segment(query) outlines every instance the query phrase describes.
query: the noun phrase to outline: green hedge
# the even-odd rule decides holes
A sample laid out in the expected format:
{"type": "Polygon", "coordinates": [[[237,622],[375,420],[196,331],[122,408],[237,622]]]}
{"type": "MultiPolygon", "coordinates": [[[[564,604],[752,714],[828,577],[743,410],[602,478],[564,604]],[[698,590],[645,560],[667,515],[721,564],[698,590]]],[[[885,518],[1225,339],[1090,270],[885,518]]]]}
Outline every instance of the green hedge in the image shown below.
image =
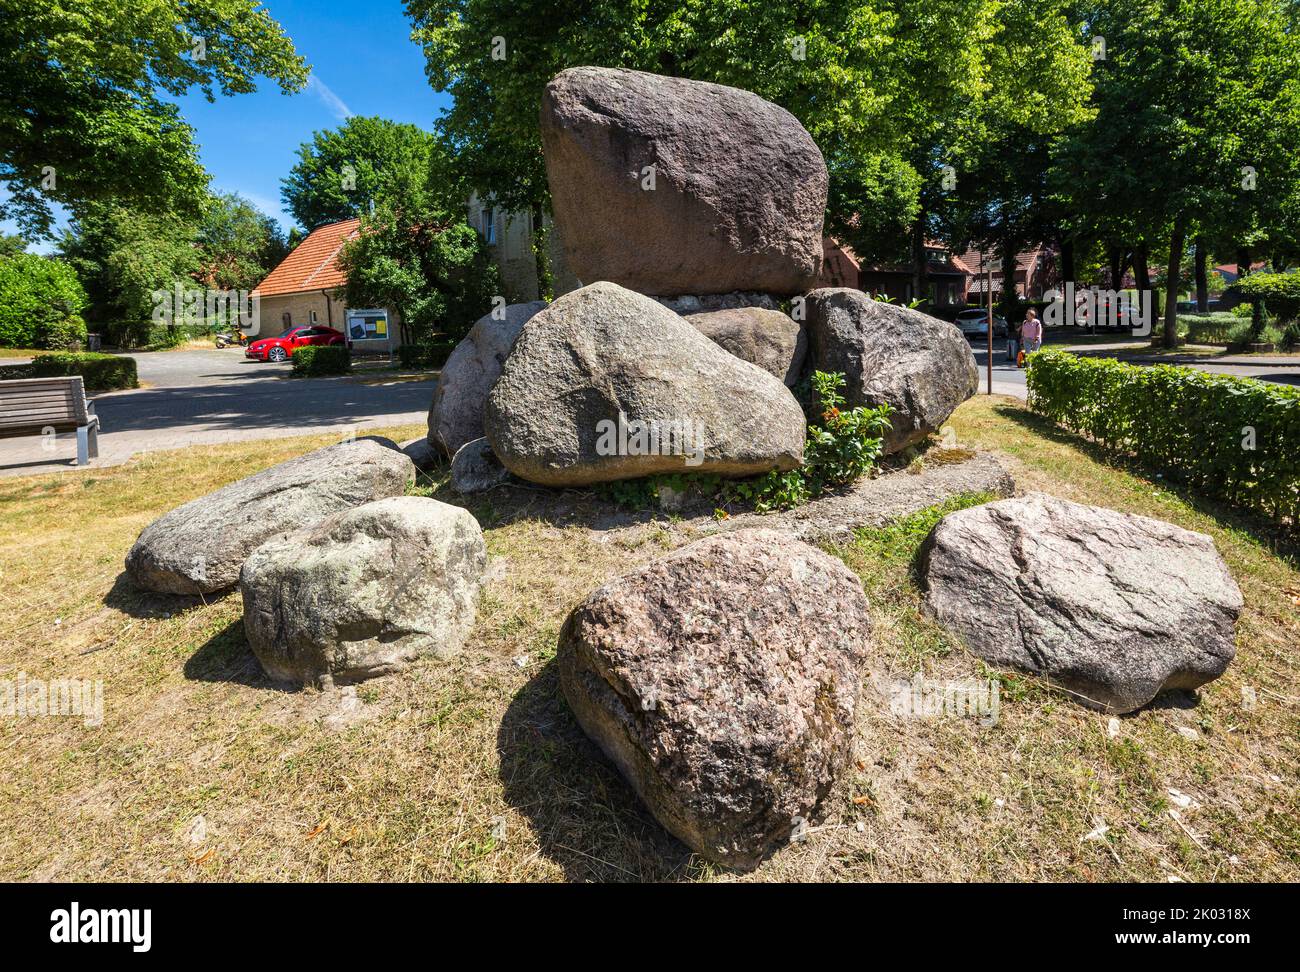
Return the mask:
{"type": "Polygon", "coordinates": [[[54,353],[35,356],[31,364],[31,376],[35,378],[82,375],[87,390],[112,390],[138,387],[137,365],[134,358],[100,353],[54,353]]]}
{"type": "Polygon", "coordinates": [[[350,372],[351,360],[349,350],[342,345],[330,346],[307,346],[297,349],[291,357],[293,374],[299,377],[309,377],[344,374],[350,372]]]}
{"type": "Polygon", "coordinates": [[[1131,456],[1183,482],[1201,494],[1278,517],[1300,518],[1300,389],[1245,378],[1209,374],[1195,369],[1163,365],[1143,367],[1104,358],[1087,358],[1051,348],[1030,356],[1027,377],[1030,408],[1061,426],[1091,437],[1108,449],[1131,456]]]}

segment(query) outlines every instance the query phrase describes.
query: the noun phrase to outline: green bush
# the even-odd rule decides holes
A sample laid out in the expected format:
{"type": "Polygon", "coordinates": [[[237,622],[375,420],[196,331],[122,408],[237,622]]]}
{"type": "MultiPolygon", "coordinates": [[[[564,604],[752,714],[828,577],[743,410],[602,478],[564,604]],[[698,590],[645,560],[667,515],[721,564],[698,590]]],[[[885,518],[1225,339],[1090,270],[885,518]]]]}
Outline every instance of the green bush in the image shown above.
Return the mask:
{"type": "Polygon", "coordinates": [[[292,355],[292,372],[295,377],[310,377],[345,374],[351,370],[351,357],[348,349],[342,345],[308,346],[298,348],[292,355]]]}
{"type": "Polygon", "coordinates": [[[87,390],[112,390],[138,387],[137,365],[134,358],[102,353],[52,353],[35,356],[31,366],[31,377],[37,378],[82,375],[87,390]]]}
{"type": "Polygon", "coordinates": [[[1260,306],[1272,314],[1291,319],[1300,313],[1300,269],[1275,273],[1255,273],[1240,279],[1232,286],[1232,290],[1253,306],[1260,306]]]}
{"type": "Polygon", "coordinates": [[[784,472],[774,471],[756,479],[729,485],[728,490],[762,514],[796,507],[832,489],[851,484],[877,465],[882,453],[883,436],[890,426],[890,406],[884,405],[874,408],[858,407],[846,410],[842,391],[845,381],[844,374],[813,372],[811,382],[820,413],[821,425],[810,424],[807,431],[803,466],[784,472]]]}
{"type": "Polygon", "coordinates": [[[79,315],[88,300],[72,268],[60,260],[28,253],[19,253],[0,259],[0,346],[8,347],[63,350],[77,347],[86,337],[86,325],[79,315]]]}
{"type": "Polygon", "coordinates": [[[1190,343],[1199,344],[1230,344],[1229,332],[1232,327],[1240,322],[1241,316],[1229,311],[1219,311],[1201,314],[1197,313],[1179,314],[1178,319],[1180,336],[1185,336],[1190,343]]]}
{"type": "Polygon", "coordinates": [[[1245,378],[1209,374],[1195,369],[1170,366],[1140,367],[1105,358],[1084,358],[1053,348],[1031,355],[1027,377],[1030,408],[1059,425],[1092,438],[1110,451],[1130,456],[1187,484],[1191,489],[1238,507],[1296,520],[1300,515],[1300,389],[1245,378]]]}
{"type": "Polygon", "coordinates": [[[453,341],[445,339],[436,339],[428,342],[403,344],[397,348],[398,361],[402,368],[441,368],[457,344],[453,341]]]}

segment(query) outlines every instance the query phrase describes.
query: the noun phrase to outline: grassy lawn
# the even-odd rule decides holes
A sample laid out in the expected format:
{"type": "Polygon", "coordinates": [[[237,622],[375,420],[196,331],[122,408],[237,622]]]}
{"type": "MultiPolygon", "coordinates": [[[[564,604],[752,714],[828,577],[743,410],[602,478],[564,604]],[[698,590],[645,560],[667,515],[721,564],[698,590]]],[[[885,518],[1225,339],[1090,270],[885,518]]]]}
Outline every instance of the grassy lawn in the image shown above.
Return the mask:
{"type": "MultiPolygon", "coordinates": [[[[0,580],[6,624],[0,634],[0,677],[104,679],[105,718],[98,728],[72,718],[0,719],[0,879],[324,880],[734,880],[667,837],[581,733],[559,697],[553,659],[558,629],[572,604],[606,579],[692,538],[690,528],[671,519],[609,532],[504,513],[488,498],[470,506],[486,530],[494,579],[484,590],[476,630],[462,655],[336,693],[287,692],[265,682],[243,639],[237,594],[205,604],[138,594],[119,578],[123,557],[139,530],[163,511],[254,471],[332,440],[319,436],[144,454],[126,465],[97,472],[0,479],[0,580]]],[[[937,512],[864,534],[838,552],[865,580],[877,621],[876,656],[864,684],[855,766],[830,800],[826,821],[744,880],[1300,880],[1300,671],[1300,571],[1242,524],[1190,503],[1158,482],[1104,465],[1086,443],[1044,427],[1015,400],[993,397],[967,402],[951,421],[961,446],[1002,450],[1024,488],[1155,516],[1212,534],[1246,595],[1236,662],[1198,698],[1176,698],[1117,721],[1080,708],[1024,678],[1002,676],[1000,717],[992,726],[967,717],[909,718],[892,714],[884,692],[893,680],[987,678],[991,673],[922,615],[909,564],[937,512]]],[[[424,431],[409,427],[384,431],[398,440],[424,431]]]]}

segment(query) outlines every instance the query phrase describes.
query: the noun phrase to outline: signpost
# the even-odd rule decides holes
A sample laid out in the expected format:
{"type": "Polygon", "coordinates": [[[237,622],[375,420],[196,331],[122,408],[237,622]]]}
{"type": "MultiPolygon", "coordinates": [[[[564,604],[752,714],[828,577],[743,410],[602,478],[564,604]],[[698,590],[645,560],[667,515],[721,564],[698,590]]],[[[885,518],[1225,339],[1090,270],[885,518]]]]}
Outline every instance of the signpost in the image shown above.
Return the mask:
{"type": "Polygon", "coordinates": [[[981,260],[986,271],[987,325],[987,394],[993,394],[992,384],[993,330],[994,330],[992,288],[992,272],[986,256],[981,253],[981,260]]]}

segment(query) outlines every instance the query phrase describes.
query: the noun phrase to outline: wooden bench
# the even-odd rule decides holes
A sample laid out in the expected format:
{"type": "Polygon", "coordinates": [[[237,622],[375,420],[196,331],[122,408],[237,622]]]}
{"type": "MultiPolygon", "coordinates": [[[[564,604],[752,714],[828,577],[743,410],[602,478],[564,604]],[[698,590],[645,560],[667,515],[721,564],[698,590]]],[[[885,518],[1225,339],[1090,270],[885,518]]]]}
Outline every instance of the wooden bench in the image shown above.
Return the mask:
{"type": "Polygon", "coordinates": [[[98,457],[97,437],[99,421],[94,412],[93,402],[87,400],[82,376],[0,381],[0,438],[47,435],[51,433],[77,431],[77,465],[86,465],[90,458],[98,457]]]}

